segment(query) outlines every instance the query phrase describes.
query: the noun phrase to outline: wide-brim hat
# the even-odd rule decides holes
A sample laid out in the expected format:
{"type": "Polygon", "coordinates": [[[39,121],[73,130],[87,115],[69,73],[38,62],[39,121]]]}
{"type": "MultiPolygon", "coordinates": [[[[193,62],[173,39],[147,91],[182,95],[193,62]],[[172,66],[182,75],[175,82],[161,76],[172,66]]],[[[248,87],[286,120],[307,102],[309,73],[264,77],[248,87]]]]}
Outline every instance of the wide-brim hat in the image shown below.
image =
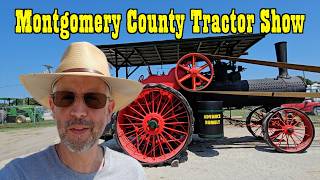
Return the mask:
{"type": "Polygon", "coordinates": [[[142,84],[136,81],[120,78],[111,77],[109,70],[109,64],[105,55],[102,51],[92,44],[87,42],[77,42],[71,44],[67,49],[64,54],[61,60],[60,64],[54,73],[41,73],[22,75],[20,76],[20,80],[26,89],[34,99],[46,108],[50,108],[49,103],[49,97],[52,92],[52,88],[53,84],[60,78],[64,76],[83,76],[96,77],[100,78],[106,82],[111,89],[111,97],[115,102],[115,107],[114,112],[118,111],[123,108],[130,104],[139,94],[143,88],[142,84]]]}

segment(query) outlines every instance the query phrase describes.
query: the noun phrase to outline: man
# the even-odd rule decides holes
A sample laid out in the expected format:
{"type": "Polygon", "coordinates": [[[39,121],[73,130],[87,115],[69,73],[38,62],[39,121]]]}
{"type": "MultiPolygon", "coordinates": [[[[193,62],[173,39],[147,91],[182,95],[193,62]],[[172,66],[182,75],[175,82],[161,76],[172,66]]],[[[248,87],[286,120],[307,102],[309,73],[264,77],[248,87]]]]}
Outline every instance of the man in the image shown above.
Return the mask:
{"type": "Polygon", "coordinates": [[[142,85],[135,81],[110,77],[109,69],[107,60],[103,52],[93,45],[86,42],[78,42],[70,45],[63,56],[60,64],[55,73],[45,74],[36,74],[22,75],[20,79],[22,83],[32,96],[41,104],[46,107],[51,109],[53,117],[57,122],[57,128],[61,140],[59,144],[53,145],[42,151],[24,158],[19,158],[12,161],[3,168],[0,172],[0,179],[113,179],[145,179],[143,169],[139,162],[128,156],[109,149],[98,144],[98,139],[102,135],[104,128],[110,121],[112,113],[126,106],[136,98],[142,89],[142,85]]]}

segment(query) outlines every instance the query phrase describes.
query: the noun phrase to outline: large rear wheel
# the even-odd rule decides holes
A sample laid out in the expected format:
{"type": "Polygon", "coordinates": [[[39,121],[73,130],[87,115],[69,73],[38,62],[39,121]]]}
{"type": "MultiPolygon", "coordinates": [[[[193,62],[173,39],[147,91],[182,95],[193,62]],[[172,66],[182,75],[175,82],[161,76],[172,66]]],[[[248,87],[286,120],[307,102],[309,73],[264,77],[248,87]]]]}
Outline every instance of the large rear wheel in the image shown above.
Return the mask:
{"type": "Polygon", "coordinates": [[[193,116],[191,108],[185,98],[177,91],[171,88],[161,84],[147,84],[137,99],[124,109],[119,111],[116,122],[116,139],[124,151],[128,154],[144,164],[151,165],[157,165],[165,163],[169,163],[173,160],[177,158],[180,154],[186,150],[187,146],[190,142],[193,131],[193,116]]]}

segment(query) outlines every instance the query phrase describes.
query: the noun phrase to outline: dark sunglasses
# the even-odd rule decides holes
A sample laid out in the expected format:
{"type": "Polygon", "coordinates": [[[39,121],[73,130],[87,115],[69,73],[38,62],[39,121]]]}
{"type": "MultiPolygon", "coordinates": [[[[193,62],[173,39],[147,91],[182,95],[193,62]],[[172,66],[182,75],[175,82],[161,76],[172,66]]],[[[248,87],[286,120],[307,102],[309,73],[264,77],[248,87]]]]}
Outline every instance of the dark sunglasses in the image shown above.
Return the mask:
{"type": "MultiPolygon", "coordinates": [[[[88,108],[99,109],[105,107],[106,103],[110,98],[111,97],[107,97],[105,94],[101,93],[90,92],[88,93],[83,94],[83,99],[88,108]]],[[[71,106],[74,102],[76,97],[75,93],[67,91],[58,91],[53,93],[52,92],[51,96],[55,105],[59,107],[66,107],[71,106]]]]}

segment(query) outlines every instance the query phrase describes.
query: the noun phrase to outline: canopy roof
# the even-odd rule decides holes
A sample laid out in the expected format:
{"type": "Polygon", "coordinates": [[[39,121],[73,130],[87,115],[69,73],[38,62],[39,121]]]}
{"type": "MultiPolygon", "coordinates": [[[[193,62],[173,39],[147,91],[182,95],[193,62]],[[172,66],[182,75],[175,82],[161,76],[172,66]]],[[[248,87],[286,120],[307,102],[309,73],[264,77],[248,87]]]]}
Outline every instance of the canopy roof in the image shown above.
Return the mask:
{"type": "Polygon", "coordinates": [[[260,40],[266,36],[263,34],[240,34],[238,35],[219,36],[200,38],[195,38],[176,40],[153,41],[133,43],[116,44],[106,45],[97,45],[105,54],[110,64],[117,68],[123,67],[134,66],[159,65],[170,64],[175,64],[183,56],[188,53],[195,52],[238,57],[246,53],[248,49],[260,40]]]}

